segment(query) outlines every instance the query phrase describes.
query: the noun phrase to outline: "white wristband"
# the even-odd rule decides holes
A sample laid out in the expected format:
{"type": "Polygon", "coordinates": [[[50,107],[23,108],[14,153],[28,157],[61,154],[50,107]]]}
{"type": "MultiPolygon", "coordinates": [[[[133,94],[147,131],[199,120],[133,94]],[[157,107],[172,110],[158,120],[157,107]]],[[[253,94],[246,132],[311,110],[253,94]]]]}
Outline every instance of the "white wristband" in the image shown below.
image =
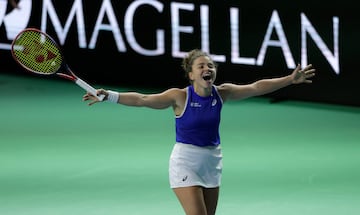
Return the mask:
{"type": "Polygon", "coordinates": [[[118,103],[119,98],[120,94],[119,93],[114,91],[109,90],[108,89],[107,94],[108,92],[107,101],[113,103],[118,103]]]}

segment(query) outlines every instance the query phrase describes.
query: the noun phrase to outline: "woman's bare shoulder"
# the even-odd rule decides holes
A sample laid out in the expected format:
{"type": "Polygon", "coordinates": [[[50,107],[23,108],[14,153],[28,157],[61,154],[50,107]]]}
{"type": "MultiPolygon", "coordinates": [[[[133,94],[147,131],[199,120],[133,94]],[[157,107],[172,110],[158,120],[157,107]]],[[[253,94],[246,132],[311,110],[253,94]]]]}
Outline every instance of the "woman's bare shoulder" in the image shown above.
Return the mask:
{"type": "Polygon", "coordinates": [[[163,92],[169,94],[176,96],[186,95],[186,89],[188,88],[180,88],[172,87],[174,88],[170,88],[163,92]]]}

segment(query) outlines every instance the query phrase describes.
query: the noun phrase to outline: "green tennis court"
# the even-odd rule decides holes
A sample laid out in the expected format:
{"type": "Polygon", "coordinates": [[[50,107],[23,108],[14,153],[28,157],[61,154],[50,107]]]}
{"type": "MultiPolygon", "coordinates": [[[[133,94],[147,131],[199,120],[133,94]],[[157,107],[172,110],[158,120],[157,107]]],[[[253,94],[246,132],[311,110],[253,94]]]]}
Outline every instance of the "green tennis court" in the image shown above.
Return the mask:
{"type": "MultiPolygon", "coordinates": [[[[98,104],[90,107],[82,100],[83,90],[73,83],[35,77],[18,77],[0,74],[0,215],[176,215],[185,214],[169,186],[167,173],[168,160],[175,138],[173,114],[171,110],[157,110],[129,107],[107,103],[98,104]]],[[[223,181],[217,215],[360,215],[360,108],[345,106],[296,101],[285,101],[278,103],[270,103],[268,98],[255,98],[238,102],[226,103],[223,110],[221,130],[224,159],[223,181]]]]}

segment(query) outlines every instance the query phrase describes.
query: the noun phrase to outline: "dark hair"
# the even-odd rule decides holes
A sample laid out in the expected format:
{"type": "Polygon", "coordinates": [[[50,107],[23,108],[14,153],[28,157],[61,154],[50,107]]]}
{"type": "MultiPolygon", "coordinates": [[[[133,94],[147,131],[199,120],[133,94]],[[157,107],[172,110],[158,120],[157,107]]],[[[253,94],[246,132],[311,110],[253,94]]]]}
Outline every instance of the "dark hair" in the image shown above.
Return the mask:
{"type": "MultiPolygon", "coordinates": [[[[205,56],[210,58],[211,60],[211,56],[207,53],[199,49],[194,49],[190,51],[189,51],[185,57],[184,57],[182,61],[182,65],[181,65],[185,73],[185,78],[186,78],[191,82],[188,75],[192,70],[192,66],[194,62],[198,57],[205,56]]],[[[217,64],[214,62],[215,67],[217,67],[217,64]]]]}

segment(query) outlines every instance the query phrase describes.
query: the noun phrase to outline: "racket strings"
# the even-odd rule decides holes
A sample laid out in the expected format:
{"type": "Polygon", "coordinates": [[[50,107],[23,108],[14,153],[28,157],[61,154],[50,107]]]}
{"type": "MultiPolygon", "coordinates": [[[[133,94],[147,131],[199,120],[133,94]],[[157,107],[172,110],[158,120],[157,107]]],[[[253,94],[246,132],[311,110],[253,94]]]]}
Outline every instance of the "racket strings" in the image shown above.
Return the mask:
{"type": "Polygon", "coordinates": [[[63,63],[63,58],[59,48],[55,42],[49,37],[44,33],[32,30],[22,32],[13,42],[12,46],[12,54],[18,61],[21,64],[29,70],[36,73],[47,74],[52,74],[58,71],[63,63]]]}

